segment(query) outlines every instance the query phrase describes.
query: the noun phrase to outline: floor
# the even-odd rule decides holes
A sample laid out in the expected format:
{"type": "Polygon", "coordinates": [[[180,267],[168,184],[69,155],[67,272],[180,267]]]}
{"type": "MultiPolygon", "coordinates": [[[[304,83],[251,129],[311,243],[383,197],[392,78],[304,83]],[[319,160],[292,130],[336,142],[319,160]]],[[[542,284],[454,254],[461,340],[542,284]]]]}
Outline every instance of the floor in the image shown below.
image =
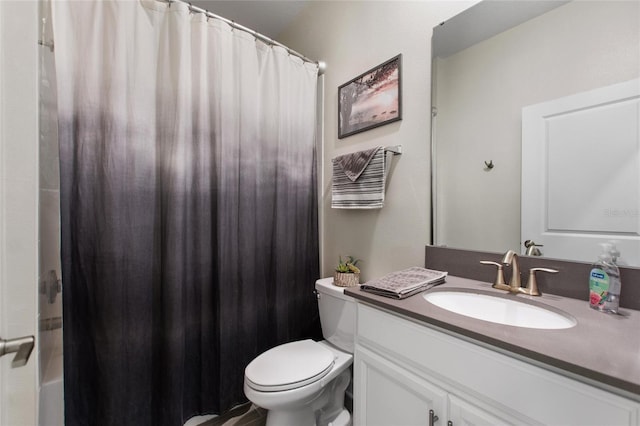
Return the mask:
{"type": "Polygon", "coordinates": [[[264,426],[266,422],[266,410],[265,410],[250,403],[247,403],[240,406],[238,406],[221,416],[198,416],[187,421],[184,426],[264,426]]]}

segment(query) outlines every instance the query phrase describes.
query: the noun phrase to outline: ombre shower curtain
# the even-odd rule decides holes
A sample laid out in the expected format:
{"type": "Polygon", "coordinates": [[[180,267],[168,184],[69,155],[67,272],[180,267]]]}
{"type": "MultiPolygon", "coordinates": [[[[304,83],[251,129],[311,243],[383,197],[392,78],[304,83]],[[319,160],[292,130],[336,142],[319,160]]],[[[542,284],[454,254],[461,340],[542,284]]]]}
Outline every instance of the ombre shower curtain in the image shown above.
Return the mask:
{"type": "Polygon", "coordinates": [[[284,341],[320,336],[316,301],[312,291],[319,273],[315,155],[314,145],[317,66],[288,55],[284,49],[264,45],[250,35],[201,14],[190,13],[186,4],[151,1],[59,1],[52,2],[58,94],[61,177],[61,228],[64,292],[64,372],[66,425],[179,426],[194,414],[220,413],[246,400],[242,390],[244,368],[257,354],[284,341]]]}

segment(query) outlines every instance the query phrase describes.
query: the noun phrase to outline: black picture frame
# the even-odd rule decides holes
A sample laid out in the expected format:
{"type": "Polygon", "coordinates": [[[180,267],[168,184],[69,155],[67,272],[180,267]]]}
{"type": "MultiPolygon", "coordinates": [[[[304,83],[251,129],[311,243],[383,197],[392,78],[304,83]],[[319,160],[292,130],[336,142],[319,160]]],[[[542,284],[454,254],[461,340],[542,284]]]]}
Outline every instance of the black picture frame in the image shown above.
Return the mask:
{"type": "Polygon", "coordinates": [[[338,88],[338,135],[339,139],[397,121],[402,120],[402,78],[401,74],[402,60],[402,55],[400,54],[356,77],[338,88]]]}

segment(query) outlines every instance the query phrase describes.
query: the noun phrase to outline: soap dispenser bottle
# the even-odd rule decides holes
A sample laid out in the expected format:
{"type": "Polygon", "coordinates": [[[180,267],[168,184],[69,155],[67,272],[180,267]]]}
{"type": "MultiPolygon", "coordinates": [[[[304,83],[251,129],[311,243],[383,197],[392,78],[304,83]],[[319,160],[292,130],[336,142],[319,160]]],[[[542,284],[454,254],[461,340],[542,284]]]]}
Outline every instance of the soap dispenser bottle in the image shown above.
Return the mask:
{"type": "Polygon", "coordinates": [[[619,269],[613,260],[612,253],[615,250],[611,243],[602,243],[602,252],[591,269],[589,278],[590,300],[590,307],[599,311],[616,314],[618,313],[621,285],[619,269]]]}

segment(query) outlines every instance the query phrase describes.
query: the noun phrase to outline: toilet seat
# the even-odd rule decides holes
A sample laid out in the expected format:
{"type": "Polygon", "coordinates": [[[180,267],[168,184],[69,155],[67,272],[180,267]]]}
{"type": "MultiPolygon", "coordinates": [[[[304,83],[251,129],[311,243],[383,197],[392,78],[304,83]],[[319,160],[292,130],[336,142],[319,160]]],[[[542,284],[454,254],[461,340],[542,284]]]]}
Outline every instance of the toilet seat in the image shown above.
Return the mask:
{"type": "Polygon", "coordinates": [[[245,369],[245,376],[247,384],[254,390],[266,392],[275,392],[295,389],[309,384],[319,380],[330,372],[335,362],[334,354],[324,346],[312,340],[303,340],[280,345],[265,352],[253,360],[245,369]]]}

